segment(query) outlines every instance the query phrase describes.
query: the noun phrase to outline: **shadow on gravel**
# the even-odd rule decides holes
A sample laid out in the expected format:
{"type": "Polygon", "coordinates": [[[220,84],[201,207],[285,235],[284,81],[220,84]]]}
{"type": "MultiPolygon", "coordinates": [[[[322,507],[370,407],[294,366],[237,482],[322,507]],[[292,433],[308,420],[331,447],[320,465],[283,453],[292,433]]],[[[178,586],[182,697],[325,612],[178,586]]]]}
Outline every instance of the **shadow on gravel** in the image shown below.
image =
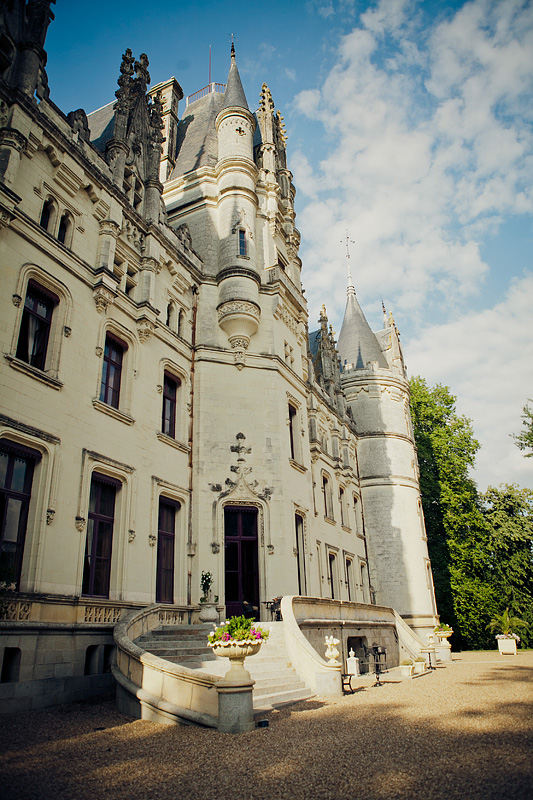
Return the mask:
{"type": "Polygon", "coordinates": [[[532,749],[533,743],[532,705],[518,700],[499,669],[493,678],[488,666],[473,691],[465,684],[417,682],[403,688],[392,685],[368,690],[368,695],[348,695],[329,704],[316,700],[269,712],[270,726],[237,737],[199,728],[162,726],[121,717],[110,700],[91,704],[85,703],[3,719],[0,797],[21,800],[212,800],[274,800],[279,797],[294,800],[454,800],[529,800],[533,793],[532,749]]]}

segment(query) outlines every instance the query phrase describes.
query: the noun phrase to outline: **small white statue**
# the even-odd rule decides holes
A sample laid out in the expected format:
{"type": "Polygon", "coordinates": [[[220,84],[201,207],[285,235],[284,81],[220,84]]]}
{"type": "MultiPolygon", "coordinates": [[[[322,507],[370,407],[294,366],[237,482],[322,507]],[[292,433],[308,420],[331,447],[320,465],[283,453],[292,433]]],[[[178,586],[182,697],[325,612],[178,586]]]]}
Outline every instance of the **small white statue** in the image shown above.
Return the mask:
{"type": "Polygon", "coordinates": [[[339,640],[333,636],[326,636],[325,639],[326,651],[325,655],[328,660],[328,663],[333,664],[338,664],[339,651],[336,647],[340,640],[339,640]]]}

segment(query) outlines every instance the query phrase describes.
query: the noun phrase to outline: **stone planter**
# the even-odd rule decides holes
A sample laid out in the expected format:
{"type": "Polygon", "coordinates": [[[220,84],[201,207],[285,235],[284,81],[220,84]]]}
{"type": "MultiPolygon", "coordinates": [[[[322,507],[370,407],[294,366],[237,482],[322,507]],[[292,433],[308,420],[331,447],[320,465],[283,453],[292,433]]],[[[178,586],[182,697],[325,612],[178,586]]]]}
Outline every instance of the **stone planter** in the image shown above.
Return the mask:
{"type": "Polygon", "coordinates": [[[498,645],[499,653],[503,655],[517,655],[517,650],[516,641],[513,637],[508,639],[498,639],[498,645]]]}
{"type": "Polygon", "coordinates": [[[400,665],[401,672],[402,678],[410,678],[412,675],[413,669],[413,665],[400,665]]]}
{"type": "Polygon", "coordinates": [[[205,602],[200,604],[200,611],[199,618],[201,622],[218,622],[218,613],[216,607],[217,603],[205,602]]]}
{"type": "Polygon", "coordinates": [[[226,657],[230,659],[230,668],[225,675],[224,680],[234,682],[251,681],[249,673],[244,667],[245,658],[254,655],[260,651],[262,641],[245,640],[241,641],[218,642],[208,645],[213,648],[213,653],[217,656],[226,657]]]}
{"type": "Polygon", "coordinates": [[[423,661],[415,661],[414,664],[414,673],[417,674],[421,674],[425,672],[426,670],[426,664],[425,660],[423,661]]]}

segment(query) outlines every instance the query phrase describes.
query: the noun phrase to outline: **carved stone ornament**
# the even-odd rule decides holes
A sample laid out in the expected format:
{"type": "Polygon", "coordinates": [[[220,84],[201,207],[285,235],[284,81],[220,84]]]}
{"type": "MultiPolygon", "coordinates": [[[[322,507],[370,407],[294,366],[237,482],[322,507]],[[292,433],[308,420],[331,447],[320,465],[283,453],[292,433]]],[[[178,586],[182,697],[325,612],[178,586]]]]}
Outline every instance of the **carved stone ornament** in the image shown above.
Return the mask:
{"type": "Polygon", "coordinates": [[[135,539],[136,538],[136,534],[134,530],[129,530],[128,533],[128,543],[132,543],[135,539]]]}
{"type": "Polygon", "coordinates": [[[184,223],[178,227],[176,233],[181,243],[185,249],[192,250],[192,237],[188,225],[184,223]]]}
{"type": "Polygon", "coordinates": [[[252,302],[241,300],[236,300],[234,301],[230,301],[225,303],[218,308],[218,315],[219,321],[231,314],[249,314],[259,320],[260,310],[258,306],[252,302]]]}
{"type": "Polygon", "coordinates": [[[80,533],[84,531],[86,523],[86,519],[82,517],[78,516],[76,516],[75,521],[75,526],[76,528],[80,533]]]}
{"type": "Polygon", "coordinates": [[[46,521],[47,525],[50,525],[53,521],[55,514],[55,510],[53,509],[47,509],[46,516],[46,521]]]}
{"type": "Polygon", "coordinates": [[[274,553],[274,546],[273,544],[269,544],[268,546],[267,544],[267,549],[268,555],[273,555],[274,553]]]}
{"type": "Polygon", "coordinates": [[[13,294],[12,297],[12,301],[14,306],[18,308],[19,307],[20,307],[22,301],[22,297],[21,296],[17,294],[13,294]]]}
{"type": "Polygon", "coordinates": [[[143,343],[152,335],[155,329],[155,324],[148,319],[144,319],[137,322],[137,329],[140,341],[143,343]]]}
{"type": "Polygon", "coordinates": [[[102,347],[99,346],[95,348],[95,353],[97,357],[101,358],[103,354],[104,351],[102,347]]]}
{"type": "Polygon", "coordinates": [[[93,292],[93,296],[98,314],[99,313],[105,313],[108,306],[114,302],[115,294],[104,286],[97,286],[93,292]]]}
{"type": "Polygon", "coordinates": [[[65,338],[69,338],[71,336],[72,330],[69,326],[64,326],[64,330],[63,328],[65,338]]]}
{"type": "Polygon", "coordinates": [[[157,541],[157,537],[153,534],[149,534],[148,538],[150,547],[154,547],[155,546],[157,541]]]}
{"type": "Polygon", "coordinates": [[[212,542],[211,545],[211,549],[213,554],[218,554],[220,551],[220,544],[216,542],[212,542]]]}

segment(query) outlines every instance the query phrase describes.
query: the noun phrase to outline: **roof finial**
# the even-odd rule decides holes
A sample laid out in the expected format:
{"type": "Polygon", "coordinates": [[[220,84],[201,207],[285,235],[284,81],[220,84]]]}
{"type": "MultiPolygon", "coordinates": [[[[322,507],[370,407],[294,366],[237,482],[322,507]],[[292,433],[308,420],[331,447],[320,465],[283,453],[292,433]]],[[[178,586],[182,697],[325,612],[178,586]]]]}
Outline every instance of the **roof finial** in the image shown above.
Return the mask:
{"type": "Polygon", "coordinates": [[[347,270],[348,276],[348,290],[347,288],[348,295],[353,294],[355,295],[355,289],[353,285],[353,281],[351,273],[351,268],[349,247],[349,243],[356,243],[356,241],[351,239],[349,235],[348,230],[346,230],[346,234],[344,239],[346,246],[347,270]]]}
{"type": "Polygon", "coordinates": [[[386,308],[384,304],[383,298],[382,297],[381,301],[383,317],[383,328],[384,328],[388,327],[387,316],[386,308]]]}
{"type": "Polygon", "coordinates": [[[232,33],[230,34],[231,38],[231,58],[234,59],[235,59],[235,52],[234,39],[236,38],[234,33],[232,33]]]}

